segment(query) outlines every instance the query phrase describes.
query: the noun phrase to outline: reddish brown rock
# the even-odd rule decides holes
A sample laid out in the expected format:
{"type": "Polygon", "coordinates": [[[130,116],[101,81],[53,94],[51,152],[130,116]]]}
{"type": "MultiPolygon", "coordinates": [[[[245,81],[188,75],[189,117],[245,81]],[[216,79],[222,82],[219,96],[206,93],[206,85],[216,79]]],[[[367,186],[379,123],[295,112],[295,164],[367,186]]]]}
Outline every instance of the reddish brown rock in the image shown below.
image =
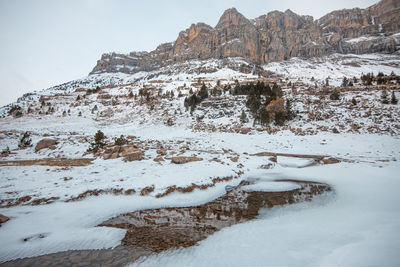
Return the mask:
{"type": "Polygon", "coordinates": [[[155,157],[153,161],[158,162],[166,161],[161,157],[156,157],[156,159],[155,157]]]}
{"type": "Polygon", "coordinates": [[[9,218],[1,214],[0,215],[0,223],[4,223],[8,221],[9,219],[9,218]]]}
{"type": "Polygon", "coordinates": [[[41,150],[41,149],[50,148],[55,149],[55,145],[58,144],[58,141],[54,139],[50,139],[46,138],[38,142],[35,148],[35,152],[37,152],[41,150]]]}
{"type": "Polygon", "coordinates": [[[133,189],[129,189],[125,190],[124,194],[126,195],[130,195],[135,194],[136,191],[133,189]]]}
{"type": "Polygon", "coordinates": [[[157,152],[157,154],[162,156],[166,155],[166,149],[159,149],[155,152],[157,152]]]}
{"type": "Polygon", "coordinates": [[[122,157],[125,157],[127,155],[137,151],[139,149],[129,146],[125,146],[127,147],[122,147],[121,150],[122,152],[121,153],[122,157]]]}
{"type": "Polygon", "coordinates": [[[204,160],[202,158],[194,157],[176,156],[178,157],[172,157],[171,162],[171,163],[178,164],[184,164],[190,162],[200,161],[204,160]]]}
{"type": "Polygon", "coordinates": [[[241,134],[249,134],[247,133],[251,132],[251,128],[241,128],[240,131],[241,134]]]}
{"type": "Polygon", "coordinates": [[[231,157],[230,159],[231,161],[236,163],[237,162],[238,162],[239,157],[231,157]]]}
{"type": "Polygon", "coordinates": [[[269,158],[270,161],[276,163],[277,163],[277,156],[273,156],[269,158]]]}
{"type": "Polygon", "coordinates": [[[154,191],[155,188],[153,184],[152,186],[146,187],[141,190],[140,194],[141,196],[145,196],[149,194],[154,191]]]}
{"type": "Polygon", "coordinates": [[[113,152],[115,153],[111,154],[110,159],[115,159],[119,157],[119,153],[117,152],[113,152]]]}
{"type": "Polygon", "coordinates": [[[106,160],[110,159],[112,154],[104,153],[103,155],[103,159],[106,160]]]}
{"type": "Polygon", "coordinates": [[[331,158],[326,158],[322,159],[323,164],[335,164],[340,163],[340,160],[336,158],[333,158],[329,157],[331,158]]]}
{"type": "Polygon", "coordinates": [[[124,157],[124,161],[129,162],[134,161],[138,161],[143,159],[144,155],[143,151],[142,151],[138,149],[136,151],[128,152],[130,153],[125,153],[123,157],[124,157]]]}

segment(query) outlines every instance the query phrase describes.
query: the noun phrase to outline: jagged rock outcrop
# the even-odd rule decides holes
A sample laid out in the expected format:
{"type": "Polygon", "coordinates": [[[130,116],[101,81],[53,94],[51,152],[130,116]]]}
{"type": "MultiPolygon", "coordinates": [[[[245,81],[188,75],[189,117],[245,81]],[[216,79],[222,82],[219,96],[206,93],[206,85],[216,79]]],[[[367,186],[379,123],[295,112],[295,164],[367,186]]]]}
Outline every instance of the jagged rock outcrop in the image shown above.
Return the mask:
{"type": "Polygon", "coordinates": [[[334,53],[353,53],[358,54],[379,52],[384,53],[392,53],[400,49],[400,17],[400,0],[384,0],[366,9],[345,9],[332,12],[315,21],[312,16],[301,16],[294,13],[290,10],[284,12],[274,11],[252,20],[247,19],[233,7],[225,11],[214,28],[204,23],[192,24],[187,30],[180,32],[175,42],[162,44],[153,51],[149,52],[133,52],[126,55],[114,53],[103,55],[91,73],[114,72],[134,73],[140,71],[153,70],[167,65],[194,59],[241,57],[254,64],[263,64],[271,62],[284,60],[294,57],[317,57],[334,53]]]}
{"type": "Polygon", "coordinates": [[[343,38],[356,38],[365,35],[374,35],[382,33],[389,35],[399,32],[400,28],[400,0],[384,0],[366,9],[361,9],[357,8],[353,9],[345,9],[331,12],[318,20],[317,23],[323,30],[324,34],[336,33],[340,34],[343,38]]]}

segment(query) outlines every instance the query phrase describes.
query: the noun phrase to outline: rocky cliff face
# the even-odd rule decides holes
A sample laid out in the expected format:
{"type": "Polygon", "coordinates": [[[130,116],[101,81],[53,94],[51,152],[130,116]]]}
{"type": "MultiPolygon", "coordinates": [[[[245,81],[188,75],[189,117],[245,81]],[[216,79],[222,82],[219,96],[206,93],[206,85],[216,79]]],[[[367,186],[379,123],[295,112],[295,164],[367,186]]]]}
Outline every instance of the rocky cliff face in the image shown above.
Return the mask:
{"type": "Polygon", "coordinates": [[[284,12],[274,11],[252,20],[247,19],[234,8],[225,11],[214,28],[204,23],[192,24],[187,30],[180,32],[175,42],[163,44],[153,51],[149,52],[134,52],[127,54],[112,53],[103,55],[91,73],[110,72],[116,72],[133,73],[144,70],[151,70],[171,64],[193,59],[199,59],[241,57],[254,64],[265,64],[270,62],[284,60],[294,57],[317,57],[334,53],[353,53],[357,54],[378,52],[385,53],[392,53],[400,50],[400,0],[384,0],[366,9],[345,9],[332,12],[324,16],[318,20],[314,20],[311,16],[300,16],[289,10],[284,12]]]}

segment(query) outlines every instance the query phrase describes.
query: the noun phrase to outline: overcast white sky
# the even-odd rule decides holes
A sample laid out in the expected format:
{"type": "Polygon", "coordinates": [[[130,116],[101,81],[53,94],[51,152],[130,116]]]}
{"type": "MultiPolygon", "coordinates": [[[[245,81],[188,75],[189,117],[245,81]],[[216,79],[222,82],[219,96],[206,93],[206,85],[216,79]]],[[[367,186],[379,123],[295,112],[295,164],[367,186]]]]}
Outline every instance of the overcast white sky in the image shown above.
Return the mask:
{"type": "Polygon", "coordinates": [[[224,10],[233,7],[250,19],[275,10],[285,11],[287,8],[301,15],[312,15],[316,19],[335,9],[360,7],[365,8],[379,1],[377,0],[254,0],[203,0],[199,1],[177,0],[164,1],[160,0],[62,0],[0,0],[0,106],[10,103],[26,92],[45,88],[86,76],[94,66],[102,53],[114,51],[127,53],[131,51],[153,50],[159,43],[174,41],[180,31],[185,29],[193,23],[204,22],[214,27],[224,10]]]}

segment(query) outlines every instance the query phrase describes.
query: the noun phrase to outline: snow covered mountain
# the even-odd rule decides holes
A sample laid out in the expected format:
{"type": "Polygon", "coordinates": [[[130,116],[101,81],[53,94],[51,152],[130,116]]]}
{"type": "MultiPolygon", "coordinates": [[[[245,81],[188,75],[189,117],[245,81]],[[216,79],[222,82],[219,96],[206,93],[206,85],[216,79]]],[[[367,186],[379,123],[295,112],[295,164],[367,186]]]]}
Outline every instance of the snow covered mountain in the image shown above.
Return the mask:
{"type": "MultiPolygon", "coordinates": [[[[324,125],[326,131],[346,125],[346,131],[354,131],[349,124],[345,123],[346,118],[339,115],[337,121],[333,122],[330,116],[315,121],[312,109],[319,109],[303,96],[319,99],[321,94],[328,95],[341,86],[344,78],[352,81],[353,86],[341,88],[342,97],[337,103],[336,110],[341,106],[345,107],[354,97],[359,97],[361,102],[372,97],[376,103],[380,102],[381,91],[393,87],[397,91],[396,82],[397,76],[393,76],[392,85],[380,84],[371,92],[360,77],[368,73],[389,75],[398,73],[400,62],[398,55],[371,54],[367,55],[347,55],[335,54],[330,56],[308,59],[294,58],[288,61],[276,62],[261,66],[254,65],[241,58],[195,60],[169,65],[153,71],[144,71],[133,74],[119,73],[106,73],[92,74],[87,77],[41,91],[24,95],[15,103],[0,108],[0,116],[5,117],[38,118],[55,117],[67,119],[81,117],[91,119],[95,121],[143,124],[148,125],[172,123],[185,128],[209,130],[214,128],[225,131],[241,131],[240,128],[256,129],[260,127],[265,130],[271,127],[279,129],[291,127],[316,130],[324,125]],[[237,84],[257,83],[259,81],[279,85],[283,91],[283,97],[293,102],[293,109],[304,115],[298,116],[283,126],[253,124],[255,117],[246,106],[246,97],[234,94],[234,89],[237,84]],[[185,99],[197,92],[204,83],[208,89],[210,96],[191,113],[185,105],[185,99]],[[245,110],[250,121],[244,124],[240,123],[240,113],[245,110]],[[223,110],[219,105],[228,105],[223,110]],[[367,88],[368,92],[363,91],[367,88]]],[[[366,132],[371,131],[371,122],[376,120],[372,117],[365,117],[358,131],[366,132]]],[[[352,111],[361,113],[369,112],[376,106],[371,101],[371,106],[353,106],[352,111]]],[[[330,107],[325,105],[326,110],[320,109],[317,113],[329,113],[330,107]]],[[[390,132],[398,133],[397,125],[392,125],[390,132]]],[[[329,98],[321,101],[329,103],[329,98]]]]}
{"type": "Polygon", "coordinates": [[[227,10],[214,28],[204,24],[197,24],[182,32],[174,43],[165,44],[150,52],[133,52],[128,55],[104,54],[89,76],[43,90],[22,95],[16,102],[0,108],[0,238],[6,245],[0,246],[0,266],[95,266],[120,266],[128,264],[152,266],[399,266],[400,214],[398,189],[400,185],[400,106],[397,100],[400,96],[399,0],[384,0],[369,8],[335,11],[316,21],[309,17],[275,11],[250,21],[233,9],[227,10]]]}
{"type": "Polygon", "coordinates": [[[115,72],[132,73],[157,69],[164,66],[195,59],[219,59],[231,57],[240,57],[251,63],[261,65],[273,62],[285,60],[295,57],[309,58],[325,56],[336,53],[349,54],[384,53],[394,53],[400,49],[400,19],[400,0],[384,0],[366,9],[356,9],[334,11],[324,16],[318,20],[314,20],[311,16],[300,16],[289,10],[284,12],[274,11],[251,20],[247,19],[234,8],[226,10],[215,27],[202,23],[193,24],[187,29],[179,33],[178,37],[174,42],[162,44],[153,51],[149,52],[132,52],[128,54],[109,53],[103,54],[91,73],[115,72]]]}

